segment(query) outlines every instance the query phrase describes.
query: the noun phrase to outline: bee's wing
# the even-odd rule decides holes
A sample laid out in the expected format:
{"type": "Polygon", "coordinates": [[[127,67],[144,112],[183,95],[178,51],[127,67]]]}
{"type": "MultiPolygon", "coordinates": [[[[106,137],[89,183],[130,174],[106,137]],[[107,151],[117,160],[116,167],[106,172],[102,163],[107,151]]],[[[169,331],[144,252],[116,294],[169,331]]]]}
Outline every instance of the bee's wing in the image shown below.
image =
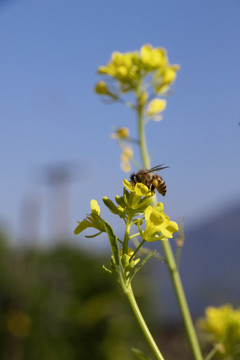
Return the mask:
{"type": "Polygon", "coordinates": [[[150,169],[145,171],[144,174],[150,173],[153,172],[162,170],[169,167],[170,166],[163,166],[163,164],[159,164],[161,165],[158,165],[150,169]]]}

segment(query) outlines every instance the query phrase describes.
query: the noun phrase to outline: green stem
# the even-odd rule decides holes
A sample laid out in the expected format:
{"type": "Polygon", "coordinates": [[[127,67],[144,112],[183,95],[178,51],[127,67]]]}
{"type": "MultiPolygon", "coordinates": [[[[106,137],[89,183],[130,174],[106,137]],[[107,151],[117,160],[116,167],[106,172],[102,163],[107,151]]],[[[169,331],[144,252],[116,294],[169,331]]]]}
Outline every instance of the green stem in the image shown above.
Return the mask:
{"type": "Polygon", "coordinates": [[[131,218],[132,220],[131,216],[128,216],[126,223],[125,233],[124,237],[123,246],[123,253],[126,254],[127,254],[128,250],[128,246],[130,230],[131,226],[131,218]]]}
{"type": "Polygon", "coordinates": [[[143,240],[142,241],[138,246],[134,252],[130,259],[130,262],[132,260],[139,250],[143,245],[143,244],[147,241],[143,240]]]}
{"type": "Polygon", "coordinates": [[[127,292],[125,292],[128,299],[131,307],[140,327],[147,341],[156,357],[156,359],[160,360],[164,360],[164,358],[154,340],[147,326],[138,306],[134,295],[132,290],[131,285],[130,285],[127,292]]]}
{"type": "Polygon", "coordinates": [[[217,352],[218,351],[216,347],[214,347],[206,357],[204,360],[211,360],[213,357],[217,352]]]}
{"type": "Polygon", "coordinates": [[[184,292],[180,276],[177,267],[172,251],[169,241],[163,241],[162,244],[166,259],[169,271],[175,292],[178,302],[182,316],[185,327],[186,332],[192,352],[195,360],[201,360],[203,359],[200,348],[192,320],[187,302],[184,292]]]}
{"type": "Polygon", "coordinates": [[[137,111],[138,127],[138,135],[141,152],[142,162],[144,168],[149,169],[150,167],[150,162],[147,149],[146,140],[144,129],[144,125],[142,113],[143,113],[142,108],[139,103],[137,111]]]}
{"type": "MultiPolygon", "coordinates": [[[[203,359],[198,341],[189,310],[184,292],[181,280],[169,241],[162,241],[163,248],[165,255],[169,271],[174,289],[175,293],[177,299],[184,323],[186,332],[193,355],[195,360],[201,360],[203,359]]],[[[145,136],[144,129],[142,114],[142,109],[139,105],[138,110],[138,132],[140,148],[142,159],[143,167],[150,169],[150,160],[148,154],[145,136]]],[[[153,201],[156,203],[156,197],[153,201]]]]}
{"type": "Polygon", "coordinates": [[[129,239],[131,239],[135,237],[140,235],[139,231],[138,233],[136,233],[130,236],[129,239]]]}

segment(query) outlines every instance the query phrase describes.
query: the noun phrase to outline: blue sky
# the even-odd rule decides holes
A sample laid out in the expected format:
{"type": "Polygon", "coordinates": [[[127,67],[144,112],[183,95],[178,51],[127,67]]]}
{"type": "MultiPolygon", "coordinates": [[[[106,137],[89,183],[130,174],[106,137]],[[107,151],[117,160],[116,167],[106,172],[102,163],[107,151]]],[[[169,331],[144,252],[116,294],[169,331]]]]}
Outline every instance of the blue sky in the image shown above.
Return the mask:
{"type": "MultiPolygon", "coordinates": [[[[44,165],[68,162],[79,162],[84,170],[81,181],[73,183],[71,190],[72,198],[71,226],[74,228],[77,219],[81,219],[89,210],[89,202],[93,197],[100,202],[103,196],[111,197],[122,192],[122,179],[129,176],[122,173],[119,165],[120,151],[109,135],[114,127],[129,126],[133,138],[136,133],[135,120],[132,112],[119,105],[105,105],[93,92],[94,85],[98,79],[96,72],[98,66],[106,63],[115,49],[122,52],[136,50],[147,43],[167,49],[170,62],[181,64],[181,69],[173,87],[174,93],[169,99],[162,123],[150,123],[147,128],[147,137],[153,165],[164,163],[171,166],[162,174],[168,186],[168,192],[164,201],[166,212],[174,219],[185,217],[187,225],[191,225],[212,214],[240,201],[240,168],[239,164],[240,144],[240,108],[239,104],[240,84],[240,0],[203,0],[198,2],[190,0],[148,1],[75,1],[53,0],[49,1],[9,0],[0,4],[0,151],[1,155],[0,200],[0,221],[13,237],[17,236],[20,226],[20,214],[23,201],[30,194],[41,192],[45,198],[47,191],[38,179],[38,174],[44,165]]],[[[43,204],[46,223],[46,205],[44,199],[43,204]]]]}

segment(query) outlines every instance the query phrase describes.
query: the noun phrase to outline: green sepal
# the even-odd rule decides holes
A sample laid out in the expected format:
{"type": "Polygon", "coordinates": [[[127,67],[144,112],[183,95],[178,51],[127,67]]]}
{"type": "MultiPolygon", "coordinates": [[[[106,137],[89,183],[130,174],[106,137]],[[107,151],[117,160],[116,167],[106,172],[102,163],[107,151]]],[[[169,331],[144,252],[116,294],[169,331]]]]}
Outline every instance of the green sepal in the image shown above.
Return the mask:
{"type": "Polygon", "coordinates": [[[127,254],[123,254],[121,259],[122,263],[124,269],[129,266],[129,256],[127,254]]]}
{"type": "Polygon", "coordinates": [[[130,207],[129,200],[129,195],[128,191],[124,188],[123,196],[124,206],[125,208],[129,208],[130,207]]]}
{"type": "Polygon", "coordinates": [[[74,235],[75,233],[76,235],[80,233],[89,227],[94,227],[92,223],[88,220],[86,219],[82,220],[84,221],[78,222],[78,224],[74,231],[74,235]]]}
{"type": "Polygon", "coordinates": [[[118,206],[118,207],[109,199],[107,197],[103,197],[103,199],[102,199],[104,203],[113,214],[117,215],[122,218],[125,218],[125,212],[123,207],[122,206],[118,206]]]}
{"type": "MultiPolygon", "coordinates": [[[[129,192],[128,190],[124,188],[123,191],[123,196],[121,197],[117,196],[115,197],[116,203],[123,209],[116,208],[116,206],[112,203],[115,208],[114,211],[118,210],[119,214],[119,216],[124,217],[126,213],[127,212],[131,212],[132,216],[134,216],[140,213],[143,213],[146,208],[151,204],[151,197],[145,197],[141,198],[141,196],[137,195],[133,192],[129,192]]],[[[113,212],[111,209],[109,210],[113,212]]]]}
{"type": "Polygon", "coordinates": [[[128,265],[128,267],[129,271],[133,269],[136,265],[135,261],[133,260],[131,260],[128,265]]]}
{"type": "Polygon", "coordinates": [[[102,232],[103,232],[107,231],[105,230],[104,221],[99,215],[93,212],[92,211],[91,216],[90,214],[93,223],[93,227],[94,227],[98,230],[102,232]]]}
{"type": "Polygon", "coordinates": [[[115,200],[118,205],[123,208],[125,208],[125,204],[123,198],[124,197],[116,196],[115,195],[115,200]]]}
{"type": "Polygon", "coordinates": [[[131,281],[132,277],[133,268],[135,267],[135,262],[133,261],[131,261],[128,265],[124,267],[125,278],[131,281]]]}
{"type": "Polygon", "coordinates": [[[139,201],[137,207],[136,205],[135,210],[141,213],[143,213],[146,208],[150,205],[151,205],[152,201],[153,200],[149,197],[145,198],[143,198],[139,201]]]}
{"type": "Polygon", "coordinates": [[[102,199],[104,203],[113,214],[119,215],[119,210],[116,206],[111,200],[106,197],[103,197],[102,199]]]}
{"type": "Polygon", "coordinates": [[[127,191],[130,189],[130,185],[126,188],[125,189],[127,180],[125,180],[123,192],[123,197],[121,198],[117,197],[116,202],[120,205],[125,208],[133,214],[133,216],[139,213],[143,213],[146,208],[150,205],[152,201],[151,199],[153,194],[152,194],[146,186],[140,183],[139,183],[135,186],[136,191],[127,191]],[[145,187],[146,188],[148,192],[142,192],[143,188],[145,191],[145,187]]]}

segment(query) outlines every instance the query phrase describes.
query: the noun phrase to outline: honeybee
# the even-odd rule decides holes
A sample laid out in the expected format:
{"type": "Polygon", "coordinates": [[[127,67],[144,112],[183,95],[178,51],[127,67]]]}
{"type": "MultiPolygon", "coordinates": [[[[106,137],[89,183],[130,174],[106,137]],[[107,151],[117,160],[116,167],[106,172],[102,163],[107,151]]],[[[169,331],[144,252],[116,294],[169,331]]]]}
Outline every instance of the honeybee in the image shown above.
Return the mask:
{"type": "Polygon", "coordinates": [[[167,195],[166,194],[167,188],[165,182],[160,175],[156,174],[152,174],[153,172],[162,170],[169,167],[165,166],[159,165],[148,170],[146,169],[139,170],[135,175],[135,173],[131,174],[130,179],[130,180],[134,185],[137,183],[141,183],[147,186],[153,193],[155,189],[163,196],[167,195]]]}

